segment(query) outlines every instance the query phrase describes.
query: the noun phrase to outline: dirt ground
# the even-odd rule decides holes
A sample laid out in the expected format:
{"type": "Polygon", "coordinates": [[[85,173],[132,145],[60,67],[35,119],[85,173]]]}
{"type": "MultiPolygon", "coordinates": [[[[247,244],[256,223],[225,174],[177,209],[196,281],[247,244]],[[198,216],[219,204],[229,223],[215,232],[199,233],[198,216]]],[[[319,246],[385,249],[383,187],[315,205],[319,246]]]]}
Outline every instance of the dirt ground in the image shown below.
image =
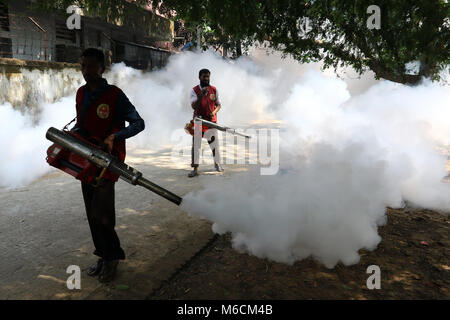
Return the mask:
{"type": "Polygon", "coordinates": [[[231,238],[229,234],[214,237],[212,241],[190,260],[149,297],[152,299],[450,299],[450,221],[448,215],[424,209],[413,209],[409,208],[395,209],[387,208],[388,223],[378,229],[382,239],[376,250],[371,252],[364,250],[360,251],[361,259],[358,264],[351,266],[338,265],[333,269],[328,269],[312,259],[300,261],[291,266],[259,258],[235,251],[231,246],[231,238]],[[367,278],[371,275],[365,272],[370,265],[379,265],[381,272],[381,289],[369,290],[366,285],[367,278]]]}

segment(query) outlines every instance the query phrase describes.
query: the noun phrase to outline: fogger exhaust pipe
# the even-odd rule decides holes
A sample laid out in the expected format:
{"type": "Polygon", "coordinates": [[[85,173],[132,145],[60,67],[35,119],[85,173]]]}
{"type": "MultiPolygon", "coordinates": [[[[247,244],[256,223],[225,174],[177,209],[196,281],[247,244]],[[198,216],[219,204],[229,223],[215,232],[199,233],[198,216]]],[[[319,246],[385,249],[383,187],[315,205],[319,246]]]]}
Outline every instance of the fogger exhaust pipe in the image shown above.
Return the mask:
{"type": "Polygon", "coordinates": [[[201,124],[210,128],[214,128],[221,131],[227,132],[232,134],[241,136],[246,138],[249,139],[252,137],[236,131],[236,130],[229,127],[227,127],[219,125],[216,123],[203,119],[199,117],[195,117],[194,120],[196,122],[200,124],[201,122],[201,124]]]}
{"type": "Polygon", "coordinates": [[[100,167],[105,168],[118,175],[120,178],[133,185],[139,185],[157,194],[178,205],[182,203],[182,198],[169,191],[146,179],[142,175],[142,173],[124,163],[120,162],[117,158],[110,154],[94,147],[61,130],[52,127],[47,130],[46,137],[47,139],[64,148],[71,151],[88,160],[100,167]]]}

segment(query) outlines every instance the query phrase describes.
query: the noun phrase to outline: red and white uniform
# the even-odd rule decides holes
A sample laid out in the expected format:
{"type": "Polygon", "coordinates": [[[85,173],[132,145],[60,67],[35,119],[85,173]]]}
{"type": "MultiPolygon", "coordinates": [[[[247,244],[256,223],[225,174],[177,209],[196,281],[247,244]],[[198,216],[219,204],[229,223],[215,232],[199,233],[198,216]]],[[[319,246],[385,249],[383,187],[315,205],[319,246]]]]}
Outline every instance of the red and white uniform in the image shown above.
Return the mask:
{"type": "MultiPolygon", "coordinates": [[[[217,89],[213,86],[210,85],[208,94],[202,98],[199,108],[195,109],[193,117],[199,116],[204,119],[212,122],[217,123],[217,114],[212,117],[210,115],[216,108],[216,106],[221,105],[219,98],[217,89]]],[[[191,104],[197,101],[198,97],[201,94],[202,88],[199,84],[192,89],[190,99],[191,104]]],[[[202,132],[208,131],[208,127],[204,126],[202,128],[202,132]]]]}

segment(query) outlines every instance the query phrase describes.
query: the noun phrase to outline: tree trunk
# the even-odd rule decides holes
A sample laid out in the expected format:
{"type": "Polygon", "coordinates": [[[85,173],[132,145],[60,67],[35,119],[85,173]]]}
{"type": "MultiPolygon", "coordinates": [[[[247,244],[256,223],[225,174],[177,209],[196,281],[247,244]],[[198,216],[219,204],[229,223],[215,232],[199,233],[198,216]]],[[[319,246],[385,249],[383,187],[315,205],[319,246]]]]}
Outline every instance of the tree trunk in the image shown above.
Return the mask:
{"type": "Polygon", "coordinates": [[[420,73],[417,75],[402,74],[400,75],[394,73],[384,68],[376,63],[371,63],[369,66],[372,71],[379,77],[387,80],[399,83],[411,85],[416,85],[421,81],[423,76],[427,76],[426,74],[422,74],[420,73]]]}
{"type": "Polygon", "coordinates": [[[243,55],[242,54],[241,42],[242,41],[238,40],[236,42],[236,56],[237,58],[243,55]]]}

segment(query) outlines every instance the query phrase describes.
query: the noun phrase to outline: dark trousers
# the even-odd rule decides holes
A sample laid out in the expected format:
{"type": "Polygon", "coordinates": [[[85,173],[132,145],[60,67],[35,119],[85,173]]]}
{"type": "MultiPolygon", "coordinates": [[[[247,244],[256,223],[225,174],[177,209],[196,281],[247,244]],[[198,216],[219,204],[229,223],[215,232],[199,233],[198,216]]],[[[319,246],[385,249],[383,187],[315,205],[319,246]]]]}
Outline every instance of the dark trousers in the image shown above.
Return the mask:
{"type": "Polygon", "coordinates": [[[82,182],[82,191],[89,225],[95,248],[94,254],[107,260],[125,259],[125,254],[123,250],[120,246],[120,241],[115,231],[115,207],[114,190],[115,182],[111,180],[103,180],[98,188],[82,182]]]}
{"type": "MultiPolygon", "coordinates": [[[[210,129],[206,132],[211,131],[210,135],[206,134],[209,139],[207,139],[207,141],[212,151],[215,163],[220,163],[219,144],[218,136],[217,131],[216,129],[210,129]],[[213,141],[216,141],[217,138],[217,142],[214,147],[213,141]]],[[[201,139],[197,146],[194,142],[195,137],[195,133],[192,139],[191,158],[191,167],[195,168],[199,166],[199,163],[200,155],[199,155],[201,147],[201,139]]],[[[202,139],[206,133],[207,132],[201,133],[202,139]]]]}

